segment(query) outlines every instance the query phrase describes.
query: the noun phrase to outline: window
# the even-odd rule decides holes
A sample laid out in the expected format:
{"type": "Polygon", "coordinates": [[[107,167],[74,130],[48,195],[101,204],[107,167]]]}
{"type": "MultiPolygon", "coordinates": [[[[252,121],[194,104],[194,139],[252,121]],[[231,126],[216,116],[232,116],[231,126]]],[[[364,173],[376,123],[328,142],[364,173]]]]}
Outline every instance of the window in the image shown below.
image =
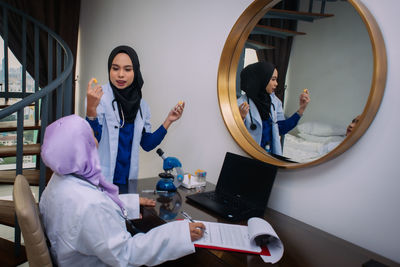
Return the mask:
{"type": "MultiPolygon", "coordinates": [[[[16,58],[9,48],[8,53],[8,92],[22,92],[22,65],[16,58]]],[[[4,82],[5,84],[5,67],[4,52],[4,43],[0,36],[0,92],[5,92],[4,82]]],[[[0,146],[15,145],[17,139],[16,132],[0,132],[0,146]]],[[[5,158],[0,158],[0,169],[15,169],[16,157],[7,157],[5,158]]],[[[38,136],[38,130],[29,130],[24,132],[24,144],[31,144],[36,143],[38,136]]],[[[24,109],[24,118],[25,122],[29,121],[34,122],[34,106],[29,106],[24,109]]],[[[24,162],[23,164],[24,168],[33,167],[36,165],[36,156],[24,156],[24,162]]],[[[34,92],[34,79],[26,72],[26,92],[34,92]]],[[[0,98],[0,105],[11,105],[21,100],[19,99],[13,98],[9,98],[6,104],[5,98],[0,98]]],[[[0,120],[0,124],[4,122],[16,121],[16,113],[0,120]]]]}

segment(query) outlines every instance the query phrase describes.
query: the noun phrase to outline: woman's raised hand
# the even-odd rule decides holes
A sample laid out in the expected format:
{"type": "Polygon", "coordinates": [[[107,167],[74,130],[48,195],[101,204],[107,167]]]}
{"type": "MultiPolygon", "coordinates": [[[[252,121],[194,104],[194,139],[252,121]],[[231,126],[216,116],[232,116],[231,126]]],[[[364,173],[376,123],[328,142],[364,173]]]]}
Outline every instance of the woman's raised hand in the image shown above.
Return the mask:
{"type": "Polygon", "coordinates": [[[167,117],[163,124],[164,128],[167,129],[172,123],[173,122],[177,120],[181,117],[184,110],[185,104],[186,103],[182,101],[178,101],[180,102],[174,106],[169,112],[167,117]]]}
{"type": "Polygon", "coordinates": [[[96,117],[97,113],[96,109],[100,102],[101,98],[102,97],[104,93],[101,86],[97,84],[97,79],[93,78],[89,81],[87,89],[87,109],[86,116],[91,117],[96,117]],[[93,85],[94,82],[94,87],[93,85]]]}
{"type": "Polygon", "coordinates": [[[244,120],[247,115],[249,111],[249,104],[247,102],[243,102],[239,107],[240,114],[242,119],[244,120]]]}
{"type": "Polygon", "coordinates": [[[302,93],[300,94],[299,101],[299,110],[297,111],[301,117],[307,106],[310,101],[310,98],[308,89],[304,89],[302,93]]]}

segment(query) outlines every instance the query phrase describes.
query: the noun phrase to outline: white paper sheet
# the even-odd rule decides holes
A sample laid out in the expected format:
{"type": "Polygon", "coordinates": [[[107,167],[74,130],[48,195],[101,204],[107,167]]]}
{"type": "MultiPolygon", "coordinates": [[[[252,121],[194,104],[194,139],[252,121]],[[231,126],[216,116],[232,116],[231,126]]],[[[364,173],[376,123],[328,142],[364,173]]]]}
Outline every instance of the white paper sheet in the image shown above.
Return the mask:
{"type": "Polygon", "coordinates": [[[283,245],[277,234],[269,223],[263,219],[254,217],[249,219],[247,226],[232,224],[210,222],[200,221],[206,226],[206,231],[201,239],[194,242],[195,245],[212,248],[217,248],[247,252],[261,253],[262,249],[256,245],[255,238],[260,235],[269,235],[271,239],[267,246],[271,256],[260,255],[264,262],[275,263],[281,259],[284,250],[283,245]]]}

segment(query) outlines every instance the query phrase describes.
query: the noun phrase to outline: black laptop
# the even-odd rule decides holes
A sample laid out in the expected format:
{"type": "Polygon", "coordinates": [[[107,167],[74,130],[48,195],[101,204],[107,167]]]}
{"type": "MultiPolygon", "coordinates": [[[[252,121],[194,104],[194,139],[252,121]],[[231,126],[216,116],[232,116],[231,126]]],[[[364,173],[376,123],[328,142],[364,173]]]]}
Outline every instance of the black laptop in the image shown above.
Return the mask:
{"type": "Polygon", "coordinates": [[[260,217],[264,214],[275,178],[277,171],[277,167],[260,161],[228,152],[227,151],[223,164],[216,187],[215,191],[198,193],[186,196],[186,198],[228,220],[233,221],[241,221],[253,217],[260,217]]]}

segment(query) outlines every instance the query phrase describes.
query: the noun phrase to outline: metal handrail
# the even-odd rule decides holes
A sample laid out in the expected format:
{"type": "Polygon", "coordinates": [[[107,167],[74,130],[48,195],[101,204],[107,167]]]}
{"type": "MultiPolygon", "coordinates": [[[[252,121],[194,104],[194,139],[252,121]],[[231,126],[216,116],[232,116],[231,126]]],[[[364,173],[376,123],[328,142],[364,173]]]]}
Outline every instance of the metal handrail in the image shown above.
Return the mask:
{"type": "MultiPolygon", "coordinates": [[[[48,123],[48,114],[52,114],[51,100],[50,95],[57,89],[57,107],[56,118],[71,114],[72,92],[72,71],[74,62],[72,52],[68,46],[60,36],[46,26],[30,16],[4,2],[0,2],[0,6],[3,12],[0,12],[0,17],[3,13],[3,28],[5,67],[8,69],[8,12],[12,11],[16,14],[22,17],[22,91],[23,99],[12,105],[0,110],[0,119],[4,118],[16,112],[17,114],[17,143],[16,166],[16,175],[22,174],[23,166],[23,136],[24,108],[29,105],[35,102],[35,121],[38,122],[39,112],[39,100],[42,99],[41,110],[41,120],[40,143],[42,143],[45,129],[48,123]],[[34,24],[34,65],[35,93],[27,95],[26,90],[26,37],[27,21],[34,24]],[[48,37],[48,49],[47,53],[48,59],[48,84],[39,91],[39,30],[46,32],[48,37]],[[52,81],[53,69],[53,42],[56,42],[56,56],[55,60],[57,65],[56,76],[52,81]],[[61,61],[64,60],[64,69],[61,73],[61,61]]],[[[39,200],[44,189],[46,180],[46,167],[41,159],[39,167],[40,172],[39,183],[39,200]]],[[[14,242],[15,240],[15,254],[19,256],[21,245],[21,237],[19,225],[16,218],[14,242]]],[[[5,69],[5,86],[6,100],[8,97],[8,70],[5,69]]]]}
{"type": "Polygon", "coordinates": [[[72,70],[73,61],[72,60],[72,65],[70,66],[69,71],[70,73],[68,73],[68,69],[61,73],[59,77],[54,80],[49,84],[39,91],[26,97],[20,101],[2,110],[0,110],[0,119],[1,119],[10,115],[14,113],[36,101],[42,98],[50,93],[59,86],[64,81],[68,78],[72,70]]]}
{"type": "Polygon", "coordinates": [[[58,42],[65,52],[67,61],[66,66],[63,72],[54,80],[46,86],[39,91],[34,94],[29,96],[18,102],[0,111],[0,119],[10,115],[16,112],[20,109],[38,100],[44,96],[50,93],[66,80],[72,72],[73,64],[73,56],[71,51],[67,44],[62,40],[60,36],[43,24],[38,21],[32,17],[26,14],[4,2],[0,2],[1,7],[9,9],[27,19],[35,24],[48,33],[58,42]]]}

